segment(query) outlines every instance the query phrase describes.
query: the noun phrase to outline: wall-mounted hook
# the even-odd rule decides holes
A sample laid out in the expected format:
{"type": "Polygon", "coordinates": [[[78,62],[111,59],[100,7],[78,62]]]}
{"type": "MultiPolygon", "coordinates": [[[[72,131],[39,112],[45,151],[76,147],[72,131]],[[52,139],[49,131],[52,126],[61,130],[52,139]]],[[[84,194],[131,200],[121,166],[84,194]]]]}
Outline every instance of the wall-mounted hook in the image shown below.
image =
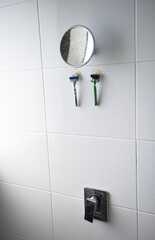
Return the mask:
{"type": "Polygon", "coordinates": [[[76,83],[81,77],[81,73],[77,70],[74,70],[72,73],[72,74],[69,78],[72,83],[73,83],[74,91],[75,105],[76,106],[78,106],[77,98],[76,83]]]}
{"type": "Polygon", "coordinates": [[[97,102],[97,92],[96,83],[100,81],[98,80],[101,80],[103,76],[101,71],[99,70],[94,70],[91,75],[90,75],[92,79],[91,78],[91,82],[95,83],[94,84],[94,102],[95,106],[98,105],[97,102]]]}

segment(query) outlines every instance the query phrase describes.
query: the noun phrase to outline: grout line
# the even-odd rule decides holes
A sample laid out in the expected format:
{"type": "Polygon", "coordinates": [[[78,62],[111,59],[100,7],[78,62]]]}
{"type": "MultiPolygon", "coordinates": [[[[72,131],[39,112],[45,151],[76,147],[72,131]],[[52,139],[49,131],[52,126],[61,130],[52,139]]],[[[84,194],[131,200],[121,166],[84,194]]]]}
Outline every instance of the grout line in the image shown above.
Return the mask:
{"type": "Polygon", "coordinates": [[[154,63],[155,61],[155,60],[143,60],[139,61],[136,61],[136,63],[154,63]]]}
{"type": "MultiPolygon", "coordinates": [[[[118,62],[114,63],[106,63],[100,64],[102,63],[98,64],[93,64],[84,66],[84,68],[91,67],[98,67],[96,66],[102,67],[112,65],[121,65],[130,64],[134,64],[135,62],[138,63],[150,63],[155,62],[155,60],[150,60],[138,61],[135,59],[135,60],[130,62],[126,62],[118,63],[120,62],[116,63],[118,62]]],[[[66,67],[68,66],[64,67],[65,66],[61,67],[63,66],[59,67],[45,67],[42,69],[46,70],[50,70],[65,69],[69,69],[72,67],[66,67]]],[[[137,54],[135,51],[135,55],[137,54]]]]}
{"type": "MultiPolygon", "coordinates": [[[[66,194],[53,191],[50,192],[50,191],[40,189],[27,186],[17,184],[6,182],[0,181],[0,183],[8,185],[10,185],[22,188],[30,189],[36,191],[37,191],[54,194],[59,195],[63,197],[74,198],[72,199],[82,200],[83,202],[84,198],[85,197],[80,197],[66,194]]],[[[123,209],[135,211],[138,213],[141,213],[139,212],[149,214],[155,216],[155,213],[153,213],[145,211],[132,208],[121,206],[114,204],[108,204],[109,206],[116,207],[123,209]]]]}
{"type": "Polygon", "coordinates": [[[137,212],[136,209],[127,207],[120,206],[113,204],[109,204],[109,206],[114,207],[115,207],[126,210],[131,211],[137,212]]]}
{"type": "Polygon", "coordinates": [[[137,141],[148,142],[150,142],[155,143],[155,140],[149,140],[141,139],[137,139],[137,141]]]}
{"type": "Polygon", "coordinates": [[[70,195],[63,193],[52,191],[52,194],[60,195],[60,196],[72,198],[79,200],[84,200],[84,197],[81,197],[70,195]]]}
{"type": "MultiPolygon", "coordinates": [[[[119,208],[127,210],[130,210],[138,213],[142,212],[143,213],[150,214],[154,216],[155,216],[155,213],[152,213],[140,210],[133,208],[121,206],[114,204],[107,204],[110,206],[119,208]]],[[[53,191],[52,194],[61,195],[59,196],[71,198],[79,200],[83,200],[85,199],[81,197],[77,197],[70,195],[69,195],[62,193],[64,194],[56,192],[53,191]]]]}
{"type": "Polygon", "coordinates": [[[146,211],[138,210],[139,213],[142,213],[147,214],[153,216],[155,216],[155,213],[148,212],[146,211]]]}
{"type": "Polygon", "coordinates": [[[12,232],[5,230],[1,230],[2,233],[7,233],[14,236],[22,238],[25,240],[33,240],[35,239],[31,239],[21,235],[16,234],[12,232]]]}
{"type": "Polygon", "coordinates": [[[109,204],[109,206],[112,206],[117,207],[122,209],[129,210],[137,212],[137,214],[142,213],[154,216],[155,218],[155,213],[148,212],[146,211],[138,210],[126,207],[119,206],[114,204],[109,204]]]}
{"type": "Polygon", "coordinates": [[[8,133],[6,132],[12,133],[10,132],[17,133],[15,132],[19,133],[17,132],[26,133],[34,133],[41,134],[56,135],[65,136],[82,137],[95,138],[111,140],[131,141],[135,141],[150,142],[155,143],[155,140],[144,139],[136,138],[137,139],[133,138],[124,138],[114,137],[102,136],[84,135],[68,133],[63,133],[44,131],[27,130],[17,130],[7,129],[3,129],[5,130],[0,130],[0,133],[6,133],[4,132],[8,133]]]}
{"type": "Polygon", "coordinates": [[[21,0],[14,3],[10,3],[9,5],[9,3],[5,5],[0,6],[0,8],[3,8],[16,5],[28,2],[29,2],[34,0],[23,0],[21,1],[21,0]]]}
{"type": "MultiPolygon", "coordinates": [[[[134,62],[135,61],[131,61],[127,62],[119,62],[105,63],[92,64],[88,64],[82,67],[85,68],[90,67],[94,67],[98,66],[101,67],[109,65],[121,65],[125,64],[123,65],[128,64],[133,64],[134,62]]],[[[58,67],[60,66],[56,66],[54,67],[46,67],[42,68],[45,70],[56,69],[69,69],[74,68],[75,70],[75,67],[71,66],[62,66],[58,67]]]]}
{"type": "MultiPolygon", "coordinates": [[[[10,185],[18,187],[30,189],[36,191],[34,190],[48,193],[59,195],[64,197],[73,198],[79,200],[84,200],[84,197],[80,197],[67,194],[58,192],[52,191],[51,192],[46,190],[42,190],[37,188],[30,187],[18,184],[11,183],[7,182],[3,182],[1,181],[0,183],[8,185],[10,185]]],[[[121,206],[114,204],[109,204],[107,205],[112,206],[126,209],[130,210],[134,210],[135,212],[135,209],[130,208],[121,206]]]]}
{"type": "Polygon", "coordinates": [[[135,37],[134,42],[135,60],[135,140],[136,138],[135,146],[135,150],[136,166],[135,165],[136,173],[136,202],[137,226],[137,240],[139,239],[139,224],[138,207],[138,144],[137,140],[138,132],[138,117],[137,112],[138,108],[137,95],[137,62],[138,64],[137,59],[137,0],[134,0],[134,31],[135,37]]]}
{"type": "Polygon", "coordinates": [[[0,184],[12,185],[13,186],[23,188],[34,190],[44,192],[49,193],[52,191],[48,190],[42,189],[35,187],[33,187],[25,185],[14,183],[9,182],[5,181],[0,181],[0,184]]]}
{"type": "Polygon", "coordinates": [[[49,179],[50,191],[50,195],[51,209],[51,215],[52,223],[52,227],[53,233],[52,231],[53,239],[55,239],[54,228],[54,222],[53,209],[52,194],[52,182],[51,178],[50,165],[50,157],[49,148],[49,144],[48,135],[46,135],[47,137],[47,147],[48,159],[48,163],[49,175],[49,179]]]}
{"type": "Polygon", "coordinates": [[[128,138],[130,139],[126,138],[111,137],[105,136],[100,136],[86,135],[74,134],[62,133],[48,132],[49,135],[66,136],[70,137],[74,136],[72,137],[77,137],[92,138],[105,139],[110,140],[129,141],[135,141],[135,138],[128,138]]]}
{"type": "Polygon", "coordinates": [[[127,141],[133,141],[150,142],[155,143],[155,140],[144,139],[136,138],[124,138],[114,137],[102,136],[84,135],[68,133],[61,133],[55,132],[43,131],[27,130],[17,130],[7,129],[3,129],[5,130],[0,130],[0,133],[8,133],[6,132],[12,133],[10,132],[15,133],[19,133],[17,132],[26,133],[33,133],[42,134],[63,136],[78,137],[80,137],[94,138],[103,139],[112,140],[127,141]]]}
{"type": "MultiPolygon", "coordinates": [[[[43,192],[48,193],[59,195],[64,197],[73,198],[79,200],[84,200],[84,197],[80,197],[67,194],[54,191],[49,192],[51,191],[49,191],[36,188],[31,187],[18,184],[15,184],[13,183],[0,181],[0,183],[8,185],[10,185],[22,188],[31,189],[31,190],[43,192]]],[[[136,211],[136,209],[127,207],[121,206],[114,204],[109,204],[107,205],[117,207],[125,209],[132,210],[136,211]]]]}
{"type": "Polygon", "coordinates": [[[47,126],[46,111],[45,96],[45,90],[44,81],[43,66],[43,61],[42,50],[41,37],[40,22],[39,9],[39,5],[38,0],[36,0],[37,13],[38,19],[38,26],[39,38],[40,54],[41,65],[42,79],[43,94],[44,102],[44,112],[45,120],[46,132],[47,134],[47,126]]]}
{"type": "Polygon", "coordinates": [[[35,239],[31,239],[24,236],[13,233],[9,231],[5,230],[2,229],[0,232],[5,233],[9,233],[9,234],[17,237],[24,238],[26,240],[33,240],[35,239]]]}
{"type": "MultiPolygon", "coordinates": [[[[58,70],[64,69],[68,70],[71,69],[71,67],[61,67],[63,66],[59,67],[55,67],[45,68],[44,69],[43,64],[40,65],[42,65],[41,68],[31,69],[20,69],[10,70],[12,69],[8,70],[0,70],[0,73],[3,72],[1,73],[5,72],[3,73],[7,72],[5,73],[9,72],[7,73],[12,72],[22,72],[29,71],[29,72],[33,71],[48,70],[56,70],[60,69],[58,70]]],[[[111,66],[116,65],[123,65],[130,64],[134,64],[134,62],[125,62],[123,63],[117,63],[101,64],[97,64],[84,66],[84,68],[93,67],[103,67],[109,65],[107,66],[113,65],[111,66]]],[[[75,69],[73,66],[72,68],[75,69]]],[[[27,1],[32,1],[30,0],[29,0],[27,1]]]]}
{"type": "MultiPolygon", "coordinates": [[[[68,195],[63,193],[64,194],[56,192],[52,192],[52,194],[61,195],[59,196],[71,198],[79,200],[84,200],[84,198],[75,196],[68,195]]],[[[119,208],[127,210],[130,210],[136,212],[138,211],[134,208],[132,208],[121,206],[114,204],[107,204],[110,206],[119,208]]]]}
{"type": "Polygon", "coordinates": [[[142,61],[137,61],[137,0],[134,0],[134,44],[135,58],[135,63],[141,62],[142,61]]]}
{"type": "MultiPolygon", "coordinates": [[[[0,70],[0,73],[4,73],[19,72],[31,72],[35,71],[48,70],[59,70],[57,69],[61,70],[61,69],[63,70],[64,69],[68,70],[72,68],[68,67],[52,67],[48,68],[44,67],[39,68],[41,67],[37,68],[33,69],[34,68],[28,69],[18,69],[10,70],[12,69],[8,70],[0,70]]],[[[117,63],[102,64],[90,65],[84,66],[84,68],[93,67],[101,67],[113,65],[118,65],[133,64],[136,62],[137,63],[155,63],[155,60],[150,60],[146,61],[148,60],[142,61],[136,61],[136,60],[131,62],[117,63]]],[[[26,0],[29,1],[33,1],[31,0],[26,0]]]]}
{"type": "Polygon", "coordinates": [[[45,88],[44,78],[43,63],[43,52],[42,47],[41,30],[40,19],[39,4],[38,0],[36,0],[37,7],[38,21],[39,38],[40,46],[41,65],[42,67],[42,80],[43,88],[44,104],[45,115],[46,131],[46,140],[47,146],[48,162],[48,170],[49,178],[50,194],[50,200],[51,212],[51,216],[52,224],[51,222],[52,227],[51,227],[53,239],[55,238],[54,235],[54,226],[53,211],[52,200],[52,196],[51,189],[52,191],[51,180],[50,163],[49,146],[47,130],[47,116],[46,105],[45,88]]]}
{"type": "Polygon", "coordinates": [[[138,192],[138,143],[136,139],[136,146],[135,150],[136,156],[136,203],[137,217],[137,240],[139,239],[139,223],[138,208],[138,203],[139,199],[138,195],[139,197],[138,192]]]}
{"type": "Polygon", "coordinates": [[[12,133],[33,133],[42,134],[46,134],[46,131],[42,132],[44,131],[38,131],[32,130],[34,131],[30,130],[18,130],[4,129],[5,130],[0,130],[0,133],[9,133],[7,132],[12,133]]]}
{"type": "MultiPolygon", "coordinates": [[[[84,197],[79,197],[75,196],[62,193],[56,192],[52,192],[52,194],[61,195],[59,196],[71,198],[79,200],[83,200],[84,202],[84,197]]],[[[135,211],[137,210],[133,208],[130,208],[126,207],[113,204],[110,204],[108,203],[109,206],[116,207],[123,209],[135,211]]]]}
{"type": "Polygon", "coordinates": [[[55,135],[66,136],[81,137],[94,138],[114,140],[120,140],[124,141],[122,140],[129,141],[135,141],[135,138],[120,138],[116,137],[100,136],[86,135],[74,134],[64,133],[48,132],[35,131],[27,130],[29,131],[21,130],[9,130],[5,129],[7,130],[0,130],[0,133],[11,132],[15,132],[30,133],[38,133],[42,134],[55,135]]]}
{"type": "Polygon", "coordinates": [[[12,73],[16,72],[14,73],[19,72],[27,72],[40,71],[43,69],[41,68],[37,68],[35,69],[22,69],[8,70],[0,70],[0,73],[11,73],[14,72],[12,73]]]}

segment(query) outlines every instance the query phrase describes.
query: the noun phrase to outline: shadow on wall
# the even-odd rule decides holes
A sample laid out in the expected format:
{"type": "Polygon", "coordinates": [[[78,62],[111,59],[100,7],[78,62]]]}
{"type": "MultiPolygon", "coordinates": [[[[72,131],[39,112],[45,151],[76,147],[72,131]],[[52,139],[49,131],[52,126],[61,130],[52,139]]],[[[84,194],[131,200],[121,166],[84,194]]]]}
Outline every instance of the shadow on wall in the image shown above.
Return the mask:
{"type": "Polygon", "coordinates": [[[2,201],[2,197],[1,184],[0,185],[0,239],[4,239],[2,237],[2,218],[3,220],[2,215],[2,205],[3,207],[2,201]]]}
{"type": "Polygon", "coordinates": [[[7,206],[7,204],[5,202],[6,198],[5,200],[5,187],[4,187],[2,182],[1,184],[1,178],[0,181],[0,240],[13,240],[12,238],[10,239],[10,234],[5,233],[5,223],[7,223],[7,220],[5,214],[5,210],[4,210],[7,206]]]}
{"type": "Polygon", "coordinates": [[[97,58],[100,54],[100,56],[104,56],[105,59],[99,59],[101,60],[99,61],[104,63],[105,61],[111,63],[111,62],[113,63],[118,62],[118,57],[119,55],[123,56],[125,53],[126,47],[126,43],[125,43],[121,33],[118,30],[110,28],[102,31],[102,29],[97,33],[96,31],[95,36],[95,40],[97,48],[95,50],[96,53],[95,52],[94,58],[96,54],[97,58]],[[100,49],[99,55],[98,54],[98,49],[100,49]]]}
{"type": "Polygon", "coordinates": [[[4,187],[2,182],[1,184],[1,178],[0,180],[0,240],[8,240],[8,238],[5,233],[5,223],[7,223],[7,220],[5,214],[5,210],[3,210],[7,208],[7,205],[5,197],[5,187],[4,187]]]}
{"type": "Polygon", "coordinates": [[[5,229],[4,225],[5,219],[4,210],[6,203],[5,205],[5,201],[4,197],[5,193],[3,190],[4,190],[3,185],[3,183],[1,183],[1,178],[0,180],[0,240],[11,240],[13,239],[8,239],[8,238],[5,233],[5,229]]]}

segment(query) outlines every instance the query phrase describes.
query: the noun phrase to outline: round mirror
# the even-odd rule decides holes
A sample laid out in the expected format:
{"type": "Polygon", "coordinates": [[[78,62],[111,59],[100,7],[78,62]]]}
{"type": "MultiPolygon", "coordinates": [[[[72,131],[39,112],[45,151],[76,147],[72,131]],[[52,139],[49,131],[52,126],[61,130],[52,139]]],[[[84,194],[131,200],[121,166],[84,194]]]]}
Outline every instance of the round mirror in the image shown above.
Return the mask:
{"type": "Polygon", "coordinates": [[[72,27],[63,35],[60,45],[60,49],[61,55],[64,61],[68,64],[76,67],[80,67],[86,64],[91,58],[93,54],[94,50],[95,43],[93,35],[89,29],[84,26],[78,25],[76,25],[72,27]]]}

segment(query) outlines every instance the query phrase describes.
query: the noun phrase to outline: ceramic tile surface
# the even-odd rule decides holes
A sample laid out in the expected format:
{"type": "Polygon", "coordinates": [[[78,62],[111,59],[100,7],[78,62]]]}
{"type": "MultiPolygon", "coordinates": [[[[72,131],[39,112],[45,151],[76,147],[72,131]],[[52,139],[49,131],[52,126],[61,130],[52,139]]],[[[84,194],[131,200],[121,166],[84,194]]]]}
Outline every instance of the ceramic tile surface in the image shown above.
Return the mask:
{"type": "Polygon", "coordinates": [[[155,27],[154,29],[155,15],[154,13],[155,9],[155,1],[153,0],[137,0],[137,57],[138,61],[144,61],[155,60],[155,50],[154,46],[155,38],[155,27]]]}
{"type": "Polygon", "coordinates": [[[138,177],[139,197],[139,209],[143,211],[154,213],[155,213],[155,191],[153,183],[155,182],[155,173],[154,175],[155,169],[155,164],[154,160],[155,152],[155,142],[141,142],[141,140],[138,144],[138,177]]]}
{"type": "Polygon", "coordinates": [[[155,50],[154,46],[155,38],[155,0],[149,0],[71,0],[0,0],[0,240],[130,240],[155,240],[155,193],[154,189],[155,121],[155,80],[155,50]],[[79,68],[82,78],[76,83],[78,106],[75,108],[73,84],[68,80],[75,68],[65,64],[60,55],[60,42],[63,35],[70,27],[77,24],[84,25],[92,31],[95,39],[95,50],[91,59],[84,67],[79,68]],[[108,223],[96,220],[92,224],[84,220],[84,187],[100,189],[108,192],[108,223]],[[97,83],[97,106],[94,106],[94,90],[90,76],[94,69],[100,69],[104,78],[97,83]]]}
{"type": "Polygon", "coordinates": [[[77,83],[77,87],[78,107],[75,107],[74,100],[73,84],[69,81],[69,77],[72,73],[72,69],[64,69],[44,70],[45,82],[46,107],[47,113],[47,123],[49,132],[54,132],[85,135],[103,136],[125,138],[134,138],[135,134],[135,91],[134,68],[134,64],[123,64],[121,65],[115,65],[100,67],[84,67],[80,69],[82,77],[77,83]],[[94,102],[93,83],[90,82],[90,75],[94,69],[98,68],[103,72],[103,79],[97,84],[98,98],[98,106],[94,106],[94,102]]]}
{"type": "Polygon", "coordinates": [[[0,70],[3,71],[10,70],[37,69],[41,67],[40,54],[39,36],[38,25],[38,19],[37,14],[36,1],[27,1],[20,4],[11,5],[7,7],[0,8],[0,34],[1,38],[0,51],[1,52],[0,57],[0,70]]]}
{"type": "Polygon", "coordinates": [[[0,180],[6,182],[33,187],[46,190],[49,190],[49,178],[48,159],[47,148],[46,135],[37,133],[9,132],[0,132],[0,180]]]}
{"type": "Polygon", "coordinates": [[[3,228],[6,232],[10,232],[29,239],[40,240],[44,239],[45,240],[52,240],[52,223],[51,212],[50,193],[48,192],[40,191],[33,189],[20,187],[12,185],[1,183],[2,205],[3,209],[2,213],[3,219],[3,228]]]}
{"type": "Polygon", "coordinates": [[[46,131],[45,122],[44,101],[43,97],[43,93],[42,78],[41,71],[20,71],[18,72],[1,72],[0,75],[0,116],[1,114],[0,123],[0,129],[22,130],[35,131],[46,131]]]}
{"type": "Polygon", "coordinates": [[[148,239],[150,240],[154,240],[155,234],[155,215],[152,215],[144,213],[139,213],[139,240],[144,240],[148,239]]]}
{"type": "Polygon", "coordinates": [[[41,34],[42,38],[43,60],[43,64],[45,68],[60,67],[67,66],[61,58],[59,51],[59,46],[61,38],[66,31],[72,26],[78,24],[84,25],[90,29],[93,33],[95,38],[96,46],[96,53],[93,57],[89,64],[118,63],[126,62],[130,62],[134,60],[134,0],[127,1],[119,0],[98,0],[89,2],[89,1],[77,0],[68,0],[64,1],[58,0],[39,0],[40,12],[41,34]]]}
{"type": "Polygon", "coordinates": [[[64,196],[53,194],[53,198],[54,214],[53,213],[54,219],[54,224],[55,240],[65,240],[72,239],[83,240],[87,239],[91,240],[95,239],[102,240],[107,240],[111,239],[120,240],[137,240],[136,235],[136,212],[115,207],[109,206],[109,219],[107,223],[99,220],[94,220],[93,224],[89,222],[84,220],[84,204],[83,200],[64,196]]]}
{"type": "Polygon", "coordinates": [[[153,63],[140,63],[138,64],[137,73],[137,90],[138,110],[138,138],[141,139],[151,140],[155,140],[155,123],[154,125],[155,119],[155,93],[154,95],[155,83],[154,79],[155,73],[155,63],[151,62],[153,63]]]}
{"type": "Polygon", "coordinates": [[[135,149],[135,142],[133,141],[105,140],[96,138],[63,136],[49,135],[49,141],[50,159],[52,182],[52,191],[60,193],[83,198],[84,187],[89,187],[108,191],[110,195],[110,203],[121,206],[132,208],[136,207],[135,172],[135,157],[134,153],[135,149]]]}

